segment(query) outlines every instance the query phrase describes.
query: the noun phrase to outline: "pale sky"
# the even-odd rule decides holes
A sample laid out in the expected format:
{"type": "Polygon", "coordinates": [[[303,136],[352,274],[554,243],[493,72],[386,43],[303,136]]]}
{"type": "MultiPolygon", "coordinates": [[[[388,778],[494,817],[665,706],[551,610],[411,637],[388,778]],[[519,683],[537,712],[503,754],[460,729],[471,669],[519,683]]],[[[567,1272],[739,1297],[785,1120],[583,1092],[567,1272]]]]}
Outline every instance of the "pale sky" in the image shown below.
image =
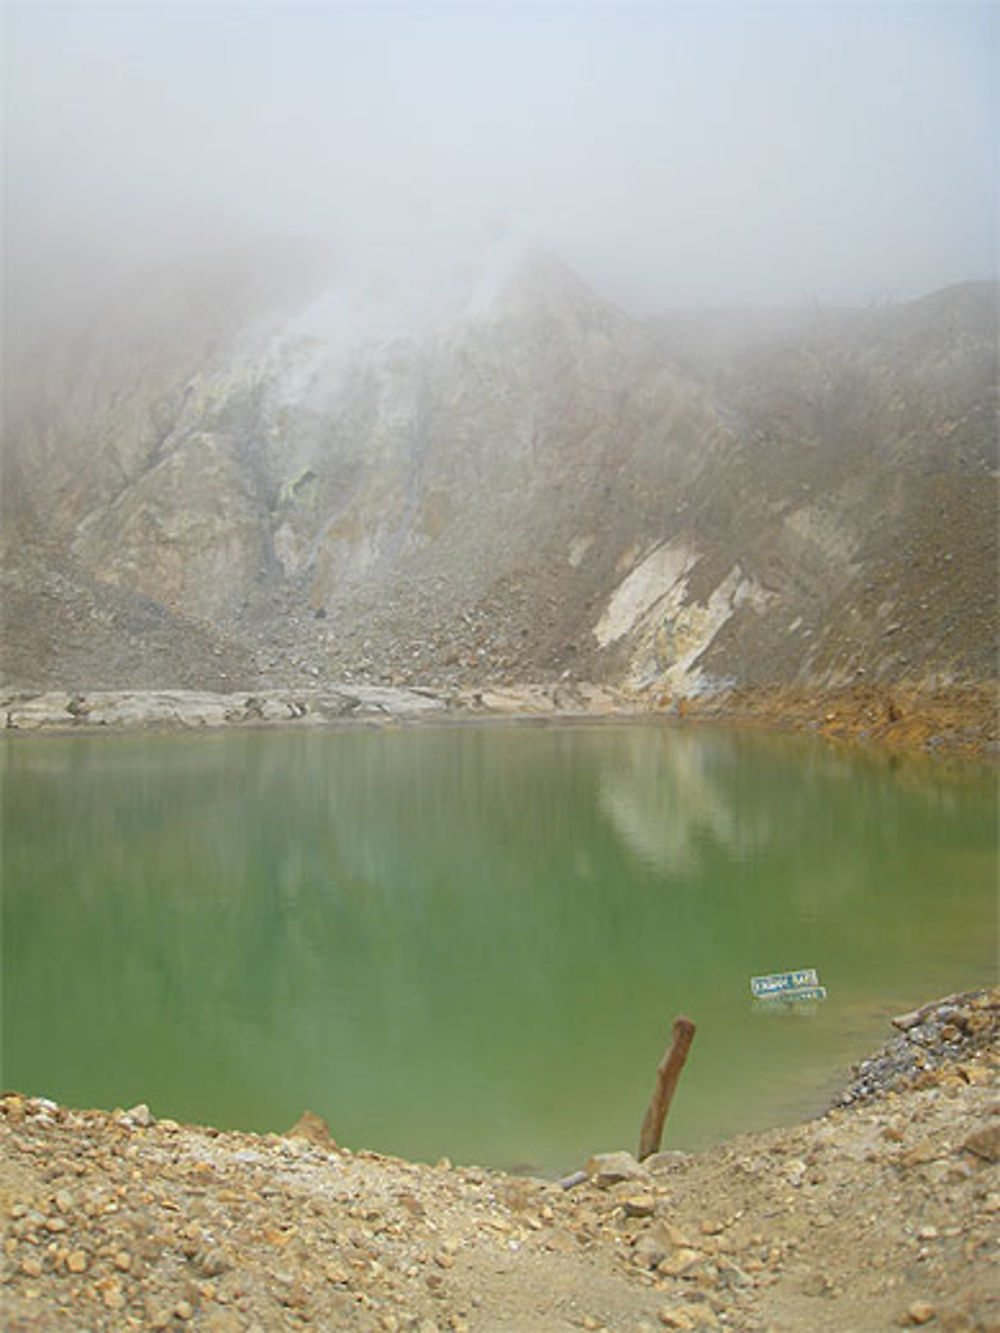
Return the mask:
{"type": "Polygon", "coordinates": [[[996,4],[506,3],[426,4],[128,3],[4,5],[4,265],[8,282],[29,290],[40,274],[60,274],[83,254],[90,278],[171,247],[278,232],[327,236],[348,264],[441,265],[498,236],[523,238],[554,250],[602,293],[633,309],[809,300],[854,303],[919,295],[946,284],[996,274],[1000,11],[996,4]]]}

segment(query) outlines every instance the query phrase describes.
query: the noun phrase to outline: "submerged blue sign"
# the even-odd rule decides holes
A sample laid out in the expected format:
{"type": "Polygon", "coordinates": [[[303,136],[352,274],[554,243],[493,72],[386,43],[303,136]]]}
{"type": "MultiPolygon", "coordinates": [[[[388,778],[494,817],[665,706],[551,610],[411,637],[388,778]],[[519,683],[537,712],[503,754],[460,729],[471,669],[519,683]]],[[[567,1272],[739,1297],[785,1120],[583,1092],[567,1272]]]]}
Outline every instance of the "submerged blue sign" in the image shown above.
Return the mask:
{"type": "Polygon", "coordinates": [[[826,989],[819,984],[818,974],[814,968],[786,972],[753,977],[750,984],[753,996],[758,999],[777,998],[792,1000],[813,1000],[826,998],[826,989]]]}

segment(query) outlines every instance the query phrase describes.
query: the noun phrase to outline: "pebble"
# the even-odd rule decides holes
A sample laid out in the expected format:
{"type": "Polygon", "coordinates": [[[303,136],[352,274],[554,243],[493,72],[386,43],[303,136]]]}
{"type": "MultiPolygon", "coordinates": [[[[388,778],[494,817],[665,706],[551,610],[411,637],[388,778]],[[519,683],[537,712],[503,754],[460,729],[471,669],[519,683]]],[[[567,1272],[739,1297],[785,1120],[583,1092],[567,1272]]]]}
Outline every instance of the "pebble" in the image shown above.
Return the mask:
{"type": "Polygon", "coordinates": [[[686,1304],[674,1306],[665,1306],[658,1311],[659,1322],[666,1328],[687,1332],[707,1328],[713,1328],[717,1326],[718,1321],[714,1313],[705,1305],[686,1304]]]}
{"type": "Polygon", "coordinates": [[[645,1173],[631,1153],[624,1151],[594,1154],[588,1161],[584,1169],[598,1188],[606,1189],[624,1181],[640,1177],[645,1173]]]}
{"type": "Polygon", "coordinates": [[[109,1309],[115,1311],[122,1309],[125,1304],[125,1299],[119,1284],[113,1283],[105,1287],[102,1294],[102,1299],[105,1306],[109,1309]]]}
{"type": "Polygon", "coordinates": [[[203,1333],[244,1333],[246,1325],[233,1311],[219,1311],[209,1315],[201,1325],[203,1333]]]}
{"type": "Polygon", "coordinates": [[[224,1251],[215,1247],[207,1250],[201,1261],[201,1270],[206,1277],[216,1277],[226,1272],[231,1265],[229,1260],[224,1251]]]}
{"type": "Polygon", "coordinates": [[[962,1145],[963,1150],[972,1154],[989,1163],[996,1163],[1000,1158],[1000,1124],[994,1124],[973,1132],[967,1136],[962,1145]]]}
{"type": "Polygon", "coordinates": [[[915,1301],[909,1307],[907,1313],[907,1323],[918,1326],[926,1324],[935,1318],[936,1311],[933,1305],[925,1301],[915,1301]]]}
{"type": "Polygon", "coordinates": [[[687,1273],[705,1257],[702,1253],[693,1249],[681,1248],[658,1264],[657,1271],[666,1276],[676,1277],[687,1273]]]}
{"type": "Polygon", "coordinates": [[[828,1296],[832,1293],[833,1285],[829,1277],[825,1273],[816,1272],[808,1275],[801,1283],[800,1290],[803,1295],[814,1297],[828,1296]]]}
{"type": "Polygon", "coordinates": [[[661,1223],[644,1231],[637,1237],[633,1249],[633,1260],[642,1267],[654,1268],[667,1257],[673,1247],[665,1228],[661,1223]]]}
{"type": "Polygon", "coordinates": [[[653,1195],[644,1194],[627,1197],[621,1202],[627,1217],[644,1218],[653,1216],[656,1205],[653,1195]]]}

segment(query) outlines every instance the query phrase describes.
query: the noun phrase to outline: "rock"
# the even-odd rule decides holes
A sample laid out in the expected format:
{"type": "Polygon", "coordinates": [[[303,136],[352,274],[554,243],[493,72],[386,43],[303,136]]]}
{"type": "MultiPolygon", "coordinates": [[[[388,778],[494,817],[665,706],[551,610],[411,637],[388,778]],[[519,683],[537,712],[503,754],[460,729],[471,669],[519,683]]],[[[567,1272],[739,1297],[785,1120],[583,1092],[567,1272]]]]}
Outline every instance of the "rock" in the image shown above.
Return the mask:
{"type": "Polygon", "coordinates": [[[806,1276],[801,1283],[800,1288],[801,1294],[812,1297],[820,1297],[830,1295],[832,1291],[833,1285],[830,1279],[825,1273],[815,1272],[806,1276]]]}
{"type": "Polygon", "coordinates": [[[626,1216],[636,1218],[645,1218],[653,1216],[655,1209],[655,1200],[652,1195],[641,1194],[628,1196],[622,1200],[622,1206],[625,1212],[626,1216]]]}
{"type": "Polygon", "coordinates": [[[125,1302],[125,1298],[122,1292],[120,1284],[116,1281],[104,1287],[102,1294],[103,1303],[107,1309],[114,1311],[118,1311],[124,1308],[125,1302]]]}
{"type": "Polygon", "coordinates": [[[717,1264],[720,1288],[746,1289],[752,1285],[752,1279],[736,1264],[728,1260],[720,1259],[717,1264]]]}
{"type": "Polygon", "coordinates": [[[326,1150],[336,1150],[338,1146],[325,1121],[318,1115],[307,1109],[302,1114],[294,1126],[285,1133],[284,1137],[303,1139],[326,1150]]]}
{"type": "Polygon", "coordinates": [[[25,1275],[32,1278],[39,1278],[42,1274],[42,1264],[36,1255],[29,1255],[22,1260],[20,1266],[20,1271],[25,1275]]]}
{"type": "Polygon", "coordinates": [[[935,1318],[936,1312],[935,1307],[928,1302],[919,1300],[912,1303],[908,1308],[905,1322],[917,1326],[926,1324],[935,1318]]]}
{"type": "Polygon", "coordinates": [[[606,1189],[625,1180],[641,1178],[645,1173],[632,1154],[626,1151],[594,1154],[585,1165],[586,1173],[599,1188],[606,1189]]]}
{"type": "Polygon", "coordinates": [[[78,1249],[71,1252],[67,1258],[67,1267],[70,1272],[77,1274],[85,1272],[88,1266],[88,1258],[84,1251],[78,1249]]]}
{"type": "Polygon", "coordinates": [[[210,1314],[203,1322],[201,1326],[205,1333],[243,1333],[245,1326],[242,1320],[234,1312],[224,1310],[210,1314]]]}
{"type": "Polygon", "coordinates": [[[985,1128],[978,1130],[967,1136],[962,1145],[962,1150],[970,1153],[989,1163],[994,1163],[1000,1160],[1000,1124],[994,1124],[985,1128]]]}
{"type": "Polygon", "coordinates": [[[667,1256],[657,1267],[657,1271],[666,1276],[677,1277],[687,1273],[705,1258],[704,1254],[699,1251],[688,1248],[682,1248],[667,1256]]]}
{"type": "Polygon", "coordinates": [[[695,1327],[682,1307],[662,1307],[658,1313],[659,1322],[665,1327],[680,1330],[690,1330],[695,1327]]]}
{"type": "Polygon", "coordinates": [[[227,1271],[231,1267],[231,1263],[225,1252],[217,1247],[211,1247],[205,1253],[201,1261],[201,1269],[205,1276],[210,1277],[219,1276],[227,1271]]]}
{"type": "Polygon", "coordinates": [[[633,1260],[642,1267],[653,1269],[667,1257],[671,1250],[671,1244],[662,1227],[653,1227],[641,1234],[636,1240],[633,1250],[633,1260]]]}
{"type": "Polygon", "coordinates": [[[126,1117],[137,1127],[147,1128],[153,1125],[155,1121],[147,1104],[143,1103],[139,1103],[125,1112],[126,1117]]]}
{"type": "Polygon", "coordinates": [[[707,1305],[694,1303],[662,1307],[658,1314],[659,1323],[667,1328],[678,1330],[689,1331],[716,1328],[719,1320],[707,1305]]]}
{"type": "Polygon", "coordinates": [[[690,1154],[677,1150],[665,1150],[654,1153],[643,1159],[642,1166],[648,1171],[654,1173],[666,1172],[674,1169],[688,1160],[690,1154]]]}
{"type": "Polygon", "coordinates": [[[570,1232],[560,1228],[551,1230],[546,1236],[543,1242],[543,1248],[554,1252],[569,1253],[575,1252],[580,1248],[578,1243],[570,1232]]]}
{"type": "Polygon", "coordinates": [[[679,1248],[697,1249],[698,1247],[687,1235],[684,1231],[669,1222],[663,1222],[663,1230],[669,1241],[672,1246],[679,1248]]]}
{"type": "Polygon", "coordinates": [[[784,1175],[787,1182],[795,1188],[800,1188],[805,1180],[807,1169],[806,1163],[800,1160],[796,1159],[789,1162],[785,1168],[784,1175]]]}
{"type": "Polygon", "coordinates": [[[581,1170],[562,1177],[557,1182],[559,1188],[567,1191],[583,1183],[588,1179],[587,1171],[581,1170]]]}

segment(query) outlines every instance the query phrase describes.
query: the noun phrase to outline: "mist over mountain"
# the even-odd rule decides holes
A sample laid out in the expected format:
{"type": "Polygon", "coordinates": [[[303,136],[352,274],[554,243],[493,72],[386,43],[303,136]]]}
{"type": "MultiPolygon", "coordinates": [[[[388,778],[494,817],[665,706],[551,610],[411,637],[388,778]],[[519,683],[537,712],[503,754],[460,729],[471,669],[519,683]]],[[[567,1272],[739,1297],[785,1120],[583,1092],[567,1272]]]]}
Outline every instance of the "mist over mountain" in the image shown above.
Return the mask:
{"type": "Polygon", "coordinates": [[[143,280],[140,301],[126,290],[81,330],[38,342],[8,391],[4,470],[4,682],[10,687],[255,686],[351,679],[444,687],[557,678],[615,682],[685,694],[744,684],[841,684],[863,679],[941,683],[992,679],[996,667],[997,287],[967,283],[915,300],[859,310],[804,307],[666,313],[641,319],[604,300],[552,253],[495,244],[425,294],[347,280],[328,251],[289,242],[173,267],[143,280]]]}

